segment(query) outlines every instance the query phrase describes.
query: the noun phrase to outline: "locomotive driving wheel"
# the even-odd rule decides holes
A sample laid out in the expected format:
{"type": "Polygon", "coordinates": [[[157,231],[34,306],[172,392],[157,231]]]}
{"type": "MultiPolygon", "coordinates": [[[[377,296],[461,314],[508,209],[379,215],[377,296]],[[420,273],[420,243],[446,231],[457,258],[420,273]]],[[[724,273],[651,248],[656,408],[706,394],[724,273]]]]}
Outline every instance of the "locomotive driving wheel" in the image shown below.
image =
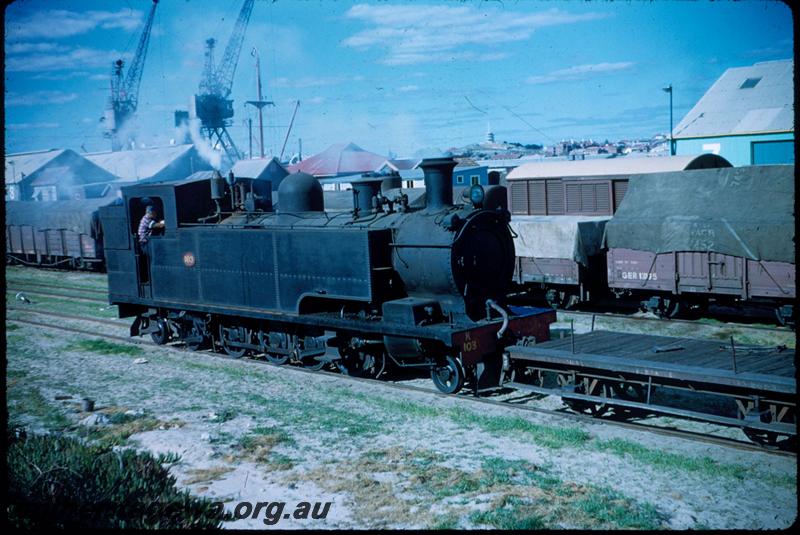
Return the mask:
{"type": "Polygon", "coordinates": [[[151,338],[154,343],[158,345],[164,345],[170,340],[171,336],[171,332],[166,320],[162,318],[158,318],[156,321],[156,325],[158,328],[158,330],[151,333],[151,338]]]}
{"type": "Polygon", "coordinates": [[[359,348],[348,347],[340,348],[340,357],[336,364],[341,373],[349,376],[376,379],[384,372],[386,365],[386,361],[385,354],[381,348],[370,349],[366,346],[359,348]]]}
{"type": "Polygon", "coordinates": [[[199,351],[208,348],[210,340],[206,327],[205,322],[200,318],[195,317],[181,323],[180,326],[180,337],[190,351],[199,351]]]}
{"type": "Polygon", "coordinates": [[[219,339],[223,352],[231,358],[238,359],[245,355],[248,349],[234,345],[237,342],[243,342],[242,335],[244,330],[243,328],[234,326],[228,327],[224,325],[219,325],[219,339]]]}
{"type": "Polygon", "coordinates": [[[455,394],[463,387],[465,378],[465,372],[460,362],[451,356],[447,356],[444,361],[436,364],[431,371],[431,378],[438,389],[444,393],[449,394],[455,394]]]}

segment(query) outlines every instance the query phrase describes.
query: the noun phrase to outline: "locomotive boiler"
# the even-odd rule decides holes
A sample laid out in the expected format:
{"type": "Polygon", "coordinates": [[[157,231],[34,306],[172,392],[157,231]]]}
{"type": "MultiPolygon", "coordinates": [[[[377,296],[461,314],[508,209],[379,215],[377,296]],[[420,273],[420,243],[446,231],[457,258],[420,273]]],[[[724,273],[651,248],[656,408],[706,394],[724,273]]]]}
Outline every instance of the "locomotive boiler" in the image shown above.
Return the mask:
{"type": "Polygon", "coordinates": [[[254,354],[277,364],[293,361],[316,370],[332,362],[345,374],[373,377],[381,375],[387,366],[428,368],[435,385],[444,392],[457,393],[468,379],[476,391],[499,386],[503,372],[503,352],[509,345],[549,339],[549,324],[556,320],[553,310],[506,306],[505,299],[513,274],[515,252],[504,201],[502,186],[473,186],[464,204],[453,204],[452,157],[422,161],[426,188],[424,206],[414,206],[390,178],[367,176],[353,184],[353,210],[346,213],[325,212],[321,184],[312,176],[299,172],[282,180],[274,207],[269,182],[232,177],[124,187],[124,204],[100,210],[105,230],[110,302],[118,305],[120,317],[135,317],[130,335],[150,334],[157,344],[179,339],[193,349],[215,348],[232,357],[254,354]],[[148,204],[164,215],[166,231],[140,245],[135,232],[148,204]]]}

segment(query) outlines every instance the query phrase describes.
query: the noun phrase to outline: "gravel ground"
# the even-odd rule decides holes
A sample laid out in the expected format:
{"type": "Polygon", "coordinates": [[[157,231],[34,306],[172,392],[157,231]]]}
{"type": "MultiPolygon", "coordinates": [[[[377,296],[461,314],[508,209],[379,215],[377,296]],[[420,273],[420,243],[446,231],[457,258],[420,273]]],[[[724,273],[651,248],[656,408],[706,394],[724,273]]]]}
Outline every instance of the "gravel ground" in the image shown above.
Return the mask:
{"type": "MultiPolygon", "coordinates": [[[[112,425],[89,429],[76,424],[88,415],[79,411],[79,399],[86,396],[96,399],[96,411],[110,413],[128,410],[157,420],[157,424],[135,429],[118,443],[156,453],[175,452],[182,458],[170,468],[180,484],[198,495],[224,501],[231,511],[239,502],[287,502],[276,523],[267,523],[265,514],[224,524],[233,528],[485,528],[549,527],[554,528],[781,529],[792,525],[797,513],[796,459],[726,448],[596,423],[584,424],[553,416],[517,411],[422,393],[391,390],[379,384],[358,383],[330,375],[304,373],[290,367],[277,368],[165,348],[134,348],[120,343],[94,347],[79,336],[8,322],[7,401],[10,422],[46,431],[62,429],[95,439],[124,431],[112,425]],[[285,518],[299,502],[331,502],[326,519],[285,518]]],[[[560,399],[550,396],[536,400],[539,407],[560,407],[560,399]]],[[[691,423],[720,434],[740,432],[691,423]]],[[[107,310],[87,310],[87,316],[108,317],[107,310]]],[[[98,331],[120,333],[113,328],[86,323],[98,331]]],[[[91,275],[80,275],[69,280],[82,281],[91,275]]],[[[411,383],[430,384],[421,378],[411,383]]]]}

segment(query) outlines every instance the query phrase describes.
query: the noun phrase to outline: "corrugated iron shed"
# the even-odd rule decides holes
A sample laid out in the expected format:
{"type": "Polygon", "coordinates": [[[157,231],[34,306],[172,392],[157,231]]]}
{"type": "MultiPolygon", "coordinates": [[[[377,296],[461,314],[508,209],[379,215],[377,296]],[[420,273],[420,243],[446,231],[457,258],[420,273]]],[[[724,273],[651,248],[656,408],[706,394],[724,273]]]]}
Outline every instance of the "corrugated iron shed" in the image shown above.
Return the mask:
{"type": "Polygon", "coordinates": [[[290,172],[280,162],[276,157],[268,159],[260,159],[240,160],[233,166],[232,171],[236,177],[243,177],[271,181],[273,189],[277,189],[280,183],[290,172]]]}
{"type": "Polygon", "coordinates": [[[330,177],[375,171],[386,159],[386,157],[367,151],[352,143],[332,145],[322,152],[289,167],[289,171],[293,173],[300,171],[310,174],[316,177],[330,177]]]}
{"type": "Polygon", "coordinates": [[[731,165],[721,157],[711,154],[698,155],[652,157],[632,158],[612,158],[588,160],[564,161],[527,163],[512,170],[507,176],[507,180],[558,177],[576,177],[624,175],[629,175],[723,166],[731,165]]]}
{"type": "Polygon", "coordinates": [[[86,158],[108,171],[123,181],[162,180],[169,180],[182,179],[194,172],[211,169],[211,165],[199,156],[193,145],[189,144],[124,151],[93,153],[87,154],[86,158]]]}
{"type": "Polygon", "coordinates": [[[5,184],[15,184],[20,182],[24,177],[29,176],[69,150],[67,149],[49,149],[51,150],[36,151],[23,153],[7,154],[5,157],[5,184]]]}
{"type": "Polygon", "coordinates": [[[794,130],[794,104],[793,59],[757,63],[751,66],[732,68],[726,70],[697,103],[678,124],[673,131],[674,138],[701,137],[723,135],[769,132],[785,132],[794,130]]]}

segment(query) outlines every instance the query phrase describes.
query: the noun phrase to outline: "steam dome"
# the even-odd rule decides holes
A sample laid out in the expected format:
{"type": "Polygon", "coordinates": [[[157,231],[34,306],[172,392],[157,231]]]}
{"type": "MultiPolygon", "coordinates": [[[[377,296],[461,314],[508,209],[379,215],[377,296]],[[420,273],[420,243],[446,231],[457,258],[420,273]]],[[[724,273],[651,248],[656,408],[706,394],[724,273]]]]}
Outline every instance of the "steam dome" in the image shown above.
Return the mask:
{"type": "Polygon", "coordinates": [[[318,180],[311,175],[303,172],[299,172],[288,175],[281,182],[278,191],[278,213],[312,212],[324,210],[323,191],[322,187],[318,180]]]}

